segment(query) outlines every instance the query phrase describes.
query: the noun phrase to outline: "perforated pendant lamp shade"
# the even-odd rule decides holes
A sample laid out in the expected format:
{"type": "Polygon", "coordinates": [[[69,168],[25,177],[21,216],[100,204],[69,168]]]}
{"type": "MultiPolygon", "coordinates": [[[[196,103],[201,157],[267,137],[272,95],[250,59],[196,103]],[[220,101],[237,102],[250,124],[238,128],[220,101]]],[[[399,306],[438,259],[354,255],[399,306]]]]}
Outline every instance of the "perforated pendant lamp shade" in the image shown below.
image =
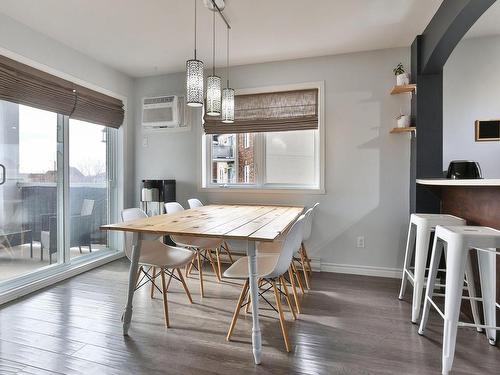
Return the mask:
{"type": "Polygon", "coordinates": [[[206,105],[207,115],[212,116],[219,116],[221,113],[221,78],[217,76],[212,75],[212,76],[207,77],[207,96],[206,105]]]}
{"type": "Polygon", "coordinates": [[[203,105],[204,89],[204,80],[203,75],[204,69],[204,65],[202,61],[196,58],[196,0],[194,0],[194,13],[195,17],[194,21],[194,59],[187,60],[186,65],[186,102],[188,106],[195,107],[200,107],[203,105]]]}
{"type": "Polygon", "coordinates": [[[234,123],[234,109],[235,93],[234,89],[228,87],[222,90],[222,112],[221,121],[224,123],[234,123]]]}
{"type": "Polygon", "coordinates": [[[194,59],[186,61],[186,101],[188,106],[197,107],[201,107],[203,104],[204,89],[203,88],[203,77],[204,65],[202,61],[194,59]]]}

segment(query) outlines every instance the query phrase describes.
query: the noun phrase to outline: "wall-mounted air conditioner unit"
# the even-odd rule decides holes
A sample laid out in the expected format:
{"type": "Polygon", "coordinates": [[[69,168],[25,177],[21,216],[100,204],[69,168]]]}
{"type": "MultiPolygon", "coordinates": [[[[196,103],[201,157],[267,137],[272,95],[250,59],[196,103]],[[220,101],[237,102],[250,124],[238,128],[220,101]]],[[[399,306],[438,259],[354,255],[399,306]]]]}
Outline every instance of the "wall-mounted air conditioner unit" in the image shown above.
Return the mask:
{"type": "Polygon", "coordinates": [[[186,113],[185,99],[181,96],[170,95],[170,96],[151,97],[143,98],[142,115],[142,126],[144,131],[170,131],[189,130],[190,128],[186,113]]]}

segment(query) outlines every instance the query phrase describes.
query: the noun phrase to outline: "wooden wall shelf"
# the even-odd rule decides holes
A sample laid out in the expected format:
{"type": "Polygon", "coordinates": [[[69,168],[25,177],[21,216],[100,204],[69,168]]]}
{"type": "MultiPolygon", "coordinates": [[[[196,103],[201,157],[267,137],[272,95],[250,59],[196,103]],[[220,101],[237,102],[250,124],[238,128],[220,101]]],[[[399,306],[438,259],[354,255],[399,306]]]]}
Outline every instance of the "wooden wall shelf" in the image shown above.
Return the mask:
{"type": "Polygon", "coordinates": [[[413,93],[416,89],[416,84],[407,84],[409,85],[394,86],[391,91],[390,94],[392,95],[404,93],[413,93]]]}
{"type": "Polygon", "coordinates": [[[398,128],[394,128],[389,132],[393,134],[399,133],[402,133],[416,131],[416,127],[412,126],[413,127],[398,128]]]}

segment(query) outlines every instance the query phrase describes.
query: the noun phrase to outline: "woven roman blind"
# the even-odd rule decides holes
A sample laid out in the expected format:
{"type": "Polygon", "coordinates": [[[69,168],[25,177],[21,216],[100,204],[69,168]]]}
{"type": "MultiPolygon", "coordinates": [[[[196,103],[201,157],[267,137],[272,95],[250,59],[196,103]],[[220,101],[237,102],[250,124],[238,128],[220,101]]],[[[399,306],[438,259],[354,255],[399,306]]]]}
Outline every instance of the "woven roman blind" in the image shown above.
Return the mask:
{"type": "Polygon", "coordinates": [[[314,129],[318,129],[318,89],[306,89],[300,90],[241,95],[235,95],[235,121],[231,124],[222,123],[220,119],[209,116],[205,116],[204,130],[206,134],[250,133],[265,132],[275,132],[314,129]]]}
{"type": "Polygon", "coordinates": [[[0,99],[49,111],[69,116],[73,118],[115,128],[119,128],[123,124],[124,112],[122,101],[75,84],[71,82],[0,55],[0,99]]]}

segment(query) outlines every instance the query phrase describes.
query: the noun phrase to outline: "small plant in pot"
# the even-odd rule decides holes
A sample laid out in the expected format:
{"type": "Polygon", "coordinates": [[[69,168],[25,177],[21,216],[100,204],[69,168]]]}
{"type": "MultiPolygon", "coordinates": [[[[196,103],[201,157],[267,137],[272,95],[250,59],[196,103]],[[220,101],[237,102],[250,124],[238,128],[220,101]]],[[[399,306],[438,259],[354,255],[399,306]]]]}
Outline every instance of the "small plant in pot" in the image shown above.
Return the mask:
{"type": "Polygon", "coordinates": [[[410,75],[406,72],[404,67],[402,63],[400,62],[393,70],[394,73],[396,77],[396,84],[399,86],[405,85],[409,84],[410,79],[410,75]]]}

